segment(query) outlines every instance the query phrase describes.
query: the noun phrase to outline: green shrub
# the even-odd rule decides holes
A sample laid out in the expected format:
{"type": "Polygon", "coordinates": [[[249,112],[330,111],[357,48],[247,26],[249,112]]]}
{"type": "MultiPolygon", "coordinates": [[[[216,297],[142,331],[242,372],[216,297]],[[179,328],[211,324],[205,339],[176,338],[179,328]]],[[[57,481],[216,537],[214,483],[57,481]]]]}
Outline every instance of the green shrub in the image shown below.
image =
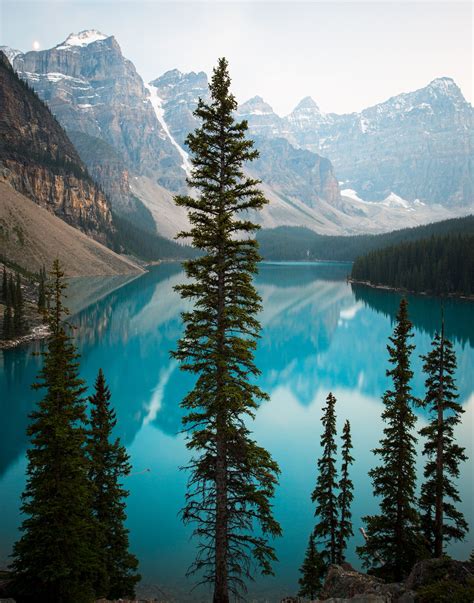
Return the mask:
{"type": "Polygon", "coordinates": [[[472,603],[474,600],[474,579],[469,579],[467,584],[463,585],[451,580],[441,580],[433,583],[418,590],[415,599],[416,603],[472,603]]]}

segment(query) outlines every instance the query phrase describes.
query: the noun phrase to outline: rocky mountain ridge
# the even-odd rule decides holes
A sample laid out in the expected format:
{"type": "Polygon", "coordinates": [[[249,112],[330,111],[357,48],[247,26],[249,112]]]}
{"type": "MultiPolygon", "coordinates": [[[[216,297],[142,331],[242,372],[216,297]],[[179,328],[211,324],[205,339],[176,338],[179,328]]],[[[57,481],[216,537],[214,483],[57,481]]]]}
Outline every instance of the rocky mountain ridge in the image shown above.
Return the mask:
{"type": "Polygon", "coordinates": [[[429,204],[440,204],[448,207],[471,205],[474,199],[474,178],[472,166],[474,159],[474,111],[454,81],[446,76],[431,81],[425,88],[400,94],[360,112],[348,114],[323,113],[311,97],[304,98],[288,116],[281,117],[260,97],[254,97],[239,107],[239,114],[248,120],[251,133],[260,136],[287,138],[292,144],[321,154],[330,159],[345,189],[352,189],[365,200],[381,201],[393,193],[413,203],[416,199],[429,204]]]}
{"type": "MultiPolygon", "coordinates": [[[[185,172],[181,169],[180,154],[170,141],[156,116],[144,83],[131,62],[124,57],[115,38],[101,33],[96,30],[89,30],[69,35],[65,41],[50,49],[16,54],[13,58],[14,70],[33,87],[67,131],[78,132],[102,141],[112,148],[127,172],[152,178],[173,192],[184,191],[185,172]]],[[[115,198],[116,191],[110,188],[110,179],[106,176],[100,183],[118,205],[124,202],[123,198],[115,198]]],[[[88,165],[89,156],[85,154],[84,159],[88,165]]],[[[96,168],[91,161],[92,172],[96,168]]]]}
{"type": "MultiPolygon", "coordinates": [[[[339,115],[322,113],[312,97],[305,97],[290,115],[280,118],[261,97],[255,97],[238,107],[238,116],[248,120],[250,132],[261,152],[261,158],[248,167],[253,175],[263,180],[262,186],[271,202],[258,218],[262,226],[299,225],[329,234],[349,234],[361,232],[379,232],[465,214],[472,205],[472,154],[471,135],[472,109],[452,80],[441,78],[419,91],[398,96],[358,114],[339,115]]],[[[158,232],[170,237],[187,225],[186,217],[173,203],[172,194],[185,190],[185,178],[191,167],[184,138],[199,124],[193,114],[199,97],[208,99],[208,82],[205,72],[183,73],[174,68],[145,85],[130,61],[123,57],[116,39],[92,29],[70,36],[55,48],[39,52],[11,53],[14,66],[48,104],[72,137],[90,171],[112,199],[115,210],[133,217],[145,207],[152,215],[158,232]]]]}
{"type": "Polygon", "coordinates": [[[103,243],[110,243],[113,232],[112,218],[109,202],[100,188],[95,184],[73,145],[48,108],[27,85],[14,72],[4,54],[0,52],[0,103],[2,110],[0,117],[0,167],[2,180],[9,183],[16,190],[68,223],[103,243]]]}

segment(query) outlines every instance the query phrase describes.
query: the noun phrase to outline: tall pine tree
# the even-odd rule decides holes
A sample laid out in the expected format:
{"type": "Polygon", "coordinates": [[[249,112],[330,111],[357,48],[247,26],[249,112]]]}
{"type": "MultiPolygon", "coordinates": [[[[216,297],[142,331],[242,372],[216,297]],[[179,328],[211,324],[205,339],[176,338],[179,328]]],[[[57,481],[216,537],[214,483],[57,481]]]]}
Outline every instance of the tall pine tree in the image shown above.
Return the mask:
{"type": "Polygon", "coordinates": [[[373,451],[383,462],[369,472],[373,485],[374,495],[380,498],[380,514],[365,517],[368,538],[364,546],[358,547],[358,551],[367,566],[379,558],[384,560],[383,572],[387,578],[399,581],[407,574],[420,555],[419,518],[416,507],[415,489],[416,485],[416,438],[413,434],[416,418],[411,407],[415,400],[412,396],[410,382],[413,374],[410,368],[410,356],[415,346],[409,342],[413,336],[411,323],[408,317],[408,302],[403,297],[396,317],[397,323],[387,348],[389,355],[389,361],[393,368],[387,371],[387,376],[391,377],[393,384],[392,389],[387,390],[383,397],[385,408],[382,414],[382,418],[386,425],[383,431],[384,435],[380,442],[380,447],[373,451]]]}
{"type": "Polygon", "coordinates": [[[46,271],[44,265],[40,270],[38,277],[39,277],[38,286],[38,295],[37,306],[40,313],[44,312],[46,308],[46,271]]]}
{"type": "Polygon", "coordinates": [[[55,261],[51,275],[51,292],[53,304],[46,318],[51,332],[43,358],[43,365],[34,388],[45,390],[44,396],[32,413],[28,433],[31,442],[28,451],[27,482],[22,498],[22,512],[26,516],[21,526],[22,536],[14,546],[13,565],[16,586],[21,596],[36,602],[89,603],[94,597],[92,581],[98,562],[92,546],[91,488],[88,483],[86,449],[84,383],[78,376],[78,354],[62,320],[68,312],[63,304],[64,274],[58,261],[55,261]]]}
{"type": "Polygon", "coordinates": [[[323,578],[325,574],[327,567],[322,555],[317,549],[315,533],[312,533],[309,539],[308,545],[304,561],[299,571],[302,575],[299,581],[300,588],[297,596],[308,598],[314,600],[322,586],[323,578]]]}
{"type": "Polygon", "coordinates": [[[338,508],[337,487],[338,489],[336,462],[337,445],[335,440],[336,432],[336,421],[335,408],[336,400],[331,392],[327,397],[322,417],[323,431],[321,438],[322,455],[317,464],[318,470],[316,485],[311,497],[312,501],[316,503],[315,516],[317,520],[313,531],[319,545],[323,547],[322,554],[325,562],[334,564],[337,560],[338,542],[338,508]]]}
{"type": "Polygon", "coordinates": [[[347,542],[353,534],[351,507],[353,499],[353,484],[349,475],[349,468],[355,460],[351,455],[352,445],[350,426],[348,419],[343,428],[341,453],[342,457],[341,478],[339,484],[339,490],[338,501],[339,513],[337,555],[337,563],[340,564],[345,560],[345,551],[347,547],[347,542]]]}
{"type": "Polygon", "coordinates": [[[141,577],[136,573],[138,561],[129,551],[128,531],[124,525],[126,520],[125,499],[129,494],[121,485],[121,480],[130,473],[131,468],[128,454],[118,438],[113,441],[112,433],[116,423],[116,414],[110,404],[111,395],[103,374],[100,368],[95,384],[95,392],[89,399],[91,406],[91,411],[88,450],[90,463],[89,476],[93,490],[93,511],[96,522],[96,548],[103,567],[98,573],[95,588],[97,594],[112,599],[127,597],[133,598],[135,586],[141,577]]]}
{"type": "Polygon", "coordinates": [[[459,464],[467,459],[464,449],[455,442],[454,427],[459,424],[464,411],[457,401],[458,396],[454,377],[456,369],[456,358],[452,343],[445,337],[443,317],[440,333],[436,333],[432,343],[432,350],[425,356],[421,356],[424,362],[423,369],[426,374],[426,394],[423,403],[430,410],[431,418],[429,425],[421,429],[419,433],[426,438],[423,453],[428,459],[424,471],[425,482],[422,484],[420,502],[423,529],[430,548],[431,554],[435,557],[442,557],[444,544],[452,540],[462,540],[468,531],[468,525],[463,515],[454,504],[460,502],[459,493],[452,480],[459,477],[459,464]]]}
{"type": "Polygon", "coordinates": [[[16,278],[14,298],[14,317],[13,321],[14,331],[15,335],[20,336],[24,334],[27,330],[27,324],[25,316],[23,293],[22,290],[20,273],[16,273],[16,278]]]}
{"type": "Polygon", "coordinates": [[[13,338],[14,334],[13,315],[11,306],[7,303],[4,311],[3,318],[3,323],[2,338],[6,340],[13,338]]]}
{"type": "Polygon", "coordinates": [[[200,538],[198,554],[190,572],[198,572],[202,582],[214,585],[214,603],[229,603],[229,592],[241,592],[252,573],[253,562],[265,574],[271,574],[275,554],[268,538],[281,534],[280,526],[273,516],[271,502],[280,469],[268,452],[252,440],[246,419],[253,417],[260,401],[268,398],[251,380],[260,373],[254,363],[254,354],[260,326],[256,318],[261,302],[252,282],[260,258],[254,234],[258,226],[248,219],[248,211],[261,209],[267,201],[257,187],[259,181],[246,177],[242,165],[258,156],[252,141],[245,138],[247,123],[233,120],[237,102],[231,93],[227,61],[222,57],[214,70],[210,90],[210,103],[199,102],[195,114],[203,123],[187,140],[192,155],[193,171],[188,183],[196,192],[196,196],[177,196],[176,204],[187,209],[191,225],[190,231],[179,235],[191,238],[194,246],[204,252],[201,257],[185,262],[184,267],[190,282],[178,287],[183,298],[194,300],[194,309],[183,314],[185,330],[174,356],[182,363],[181,368],[199,375],[196,384],[182,403],[189,412],[183,421],[190,438],[187,445],[194,455],[188,468],[190,473],[186,503],[182,520],[196,524],[194,534],[200,538]]]}
{"type": "Polygon", "coordinates": [[[8,282],[6,268],[4,264],[3,266],[2,279],[2,302],[6,304],[7,298],[7,294],[8,282]]]}

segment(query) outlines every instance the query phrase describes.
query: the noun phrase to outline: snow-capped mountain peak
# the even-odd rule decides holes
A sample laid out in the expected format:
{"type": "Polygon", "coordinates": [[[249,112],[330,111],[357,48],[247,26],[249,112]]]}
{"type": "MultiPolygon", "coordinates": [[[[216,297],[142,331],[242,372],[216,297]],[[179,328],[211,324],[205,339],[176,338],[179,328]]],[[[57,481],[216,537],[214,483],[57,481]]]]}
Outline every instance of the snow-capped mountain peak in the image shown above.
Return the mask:
{"type": "Polygon", "coordinates": [[[104,40],[111,36],[106,35],[95,29],[90,29],[88,30],[84,30],[78,33],[72,33],[67,37],[65,41],[55,48],[80,47],[87,46],[92,43],[104,40]]]}
{"type": "Polygon", "coordinates": [[[12,63],[13,65],[13,60],[18,56],[22,54],[21,50],[14,49],[8,46],[0,46],[0,51],[4,53],[11,65],[12,63]]]}

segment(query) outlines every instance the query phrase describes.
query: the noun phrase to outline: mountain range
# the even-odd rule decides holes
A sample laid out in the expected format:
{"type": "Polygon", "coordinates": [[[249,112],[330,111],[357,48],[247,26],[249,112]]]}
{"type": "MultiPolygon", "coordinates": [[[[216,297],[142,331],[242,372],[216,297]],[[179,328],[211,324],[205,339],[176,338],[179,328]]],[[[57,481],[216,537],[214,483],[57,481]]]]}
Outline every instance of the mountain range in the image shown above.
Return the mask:
{"type": "Polygon", "coordinates": [[[38,272],[41,267],[58,257],[70,275],[93,274],[117,274],[142,271],[137,265],[111,251],[116,233],[109,202],[105,194],[92,178],[65,131],[29,85],[15,74],[6,56],[0,53],[0,256],[33,272],[38,272]]]}
{"type": "MultiPolygon", "coordinates": [[[[262,180],[262,187],[270,202],[257,218],[263,227],[304,226],[323,234],[354,234],[368,232],[381,232],[469,213],[474,203],[473,164],[473,109],[451,78],[439,78],[417,91],[399,95],[359,113],[340,115],[321,112],[316,102],[308,96],[287,117],[280,116],[258,95],[238,107],[238,116],[248,121],[250,134],[260,152],[260,158],[248,167],[250,173],[262,180]]],[[[186,176],[191,166],[185,143],[186,135],[198,125],[193,113],[199,97],[208,99],[208,78],[204,72],[182,73],[175,68],[146,84],[130,61],[124,57],[115,38],[93,29],[70,35],[54,48],[24,53],[1,46],[18,75],[32,87],[64,128],[90,173],[110,199],[113,210],[142,228],[171,238],[187,224],[187,216],[173,203],[173,195],[186,190],[186,176]]]]}

